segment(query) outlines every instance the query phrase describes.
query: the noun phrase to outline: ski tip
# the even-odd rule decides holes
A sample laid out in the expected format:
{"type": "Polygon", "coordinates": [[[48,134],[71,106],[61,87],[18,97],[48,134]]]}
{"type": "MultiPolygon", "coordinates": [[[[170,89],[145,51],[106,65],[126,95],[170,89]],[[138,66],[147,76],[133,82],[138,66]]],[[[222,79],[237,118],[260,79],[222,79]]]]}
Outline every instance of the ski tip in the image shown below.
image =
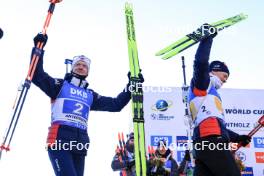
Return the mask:
{"type": "Polygon", "coordinates": [[[162,55],[166,53],[164,52],[159,52],[155,54],[155,56],[162,56],[162,57],[161,58],[161,59],[166,60],[172,57],[173,56],[168,55],[170,56],[166,55],[163,56],[162,55]]]}
{"type": "Polygon", "coordinates": [[[125,14],[128,16],[132,16],[133,14],[133,7],[131,3],[126,2],[125,5],[125,14]]]}
{"type": "Polygon", "coordinates": [[[180,52],[177,52],[173,50],[169,52],[161,57],[163,60],[166,60],[171,58],[179,53],[180,52]]]}
{"type": "Polygon", "coordinates": [[[243,13],[240,13],[239,16],[244,19],[248,18],[248,15],[243,13]]]}
{"type": "Polygon", "coordinates": [[[158,56],[164,55],[166,53],[170,51],[167,46],[166,48],[164,48],[157,52],[155,55],[158,56]]]}
{"type": "Polygon", "coordinates": [[[126,2],[125,4],[125,8],[131,10],[133,9],[133,7],[132,3],[126,2]]]}
{"type": "Polygon", "coordinates": [[[159,51],[159,52],[156,53],[155,56],[160,56],[164,54],[164,53],[159,51]]]}
{"type": "Polygon", "coordinates": [[[166,55],[162,57],[163,60],[167,60],[171,58],[172,57],[174,56],[168,56],[166,55]]]}

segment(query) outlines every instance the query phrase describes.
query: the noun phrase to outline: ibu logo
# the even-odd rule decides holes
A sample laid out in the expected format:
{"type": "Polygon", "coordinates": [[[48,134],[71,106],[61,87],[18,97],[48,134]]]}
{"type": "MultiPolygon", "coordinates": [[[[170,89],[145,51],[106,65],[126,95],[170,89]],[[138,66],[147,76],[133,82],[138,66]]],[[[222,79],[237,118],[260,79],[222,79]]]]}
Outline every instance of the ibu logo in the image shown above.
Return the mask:
{"type": "Polygon", "coordinates": [[[76,95],[81,97],[86,98],[88,97],[87,93],[81,90],[76,89],[72,88],[70,88],[70,92],[72,95],[76,95]]]}
{"type": "Polygon", "coordinates": [[[172,136],[151,136],[151,146],[158,146],[158,142],[162,140],[165,140],[167,144],[168,147],[172,142],[172,136]]]}
{"type": "Polygon", "coordinates": [[[264,148],[264,137],[254,137],[253,139],[254,143],[254,147],[257,148],[264,148]]]}
{"type": "Polygon", "coordinates": [[[156,105],[152,105],[151,109],[154,111],[164,112],[169,108],[171,107],[173,103],[171,103],[173,102],[169,100],[165,100],[161,99],[159,100],[154,104],[156,105]]]}

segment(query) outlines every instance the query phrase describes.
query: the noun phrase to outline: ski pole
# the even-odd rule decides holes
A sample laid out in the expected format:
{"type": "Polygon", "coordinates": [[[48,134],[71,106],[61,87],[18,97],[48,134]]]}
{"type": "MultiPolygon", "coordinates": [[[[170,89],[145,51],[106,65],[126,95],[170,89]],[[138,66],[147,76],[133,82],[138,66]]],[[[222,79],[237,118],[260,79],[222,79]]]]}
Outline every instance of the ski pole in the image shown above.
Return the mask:
{"type": "MultiPolygon", "coordinates": [[[[120,152],[119,162],[120,161],[121,162],[125,162],[125,150],[123,144],[121,140],[121,135],[119,132],[118,135],[119,147],[117,146],[120,152]]],[[[122,176],[127,176],[125,169],[122,169],[121,172],[122,176]]]]}
{"type": "MultiPolygon", "coordinates": [[[[121,164],[123,162],[122,155],[122,150],[121,152],[122,148],[121,150],[120,148],[117,144],[116,154],[118,155],[118,159],[121,164]]],[[[126,172],[125,169],[121,169],[121,176],[126,176],[126,172]]]]}
{"type": "MultiPolygon", "coordinates": [[[[188,102],[187,98],[188,100],[188,92],[189,86],[187,86],[186,79],[185,63],[185,59],[183,55],[182,57],[182,65],[183,73],[184,83],[182,87],[182,90],[183,102],[185,105],[185,115],[183,115],[187,118],[185,118],[187,129],[188,145],[188,150],[191,150],[191,139],[192,123],[192,119],[190,115],[188,102]]],[[[193,159],[193,155],[190,153],[191,162],[192,164],[194,160],[193,159]]]]}
{"type": "MultiPolygon", "coordinates": [[[[26,98],[26,96],[30,87],[39,58],[39,53],[35,52],[32,58],[31,63],[29,67],[28,73],[24,82],[22,86],[22,89],[14,110],[9,126],[5,135],[3,138],[3,141],[0,147],[0,158],[1,160],[1,155],[3,150],[9,151],[10,149],[10,144],[12,140],[16,126],[26,98]],[[7,146],[6,144],[7,141],[7,146]]],[[[55,4],[60,2],[63,0],[49,0],[50,4],[44,25],[42,31],[43,34],[46,34],[53,12],[55,8],[55,4]]],[[[36,48],[39,50],[43,49],[44,43],[45,42],[38,42],[36,48]]]]}
{"type": "Polygon", "coordinates": [[[149,160],[151,157],[151,151],[150,146],[148,146],[148,150],[149,160]]]}
{"type": "Polygon", "coordinates": [[[128,158],[127,157],[125,148],[125,144],[123,132],[122,133],[118,133],[118,138],[120,147],[122,152],[123,158],[124,159],[128,158]]]}
{"type": "Polygon", "coordinates": [[[124,134],[122,131],[121,136],[121,137],[124,149],[124,154],[125,158],[129,158],[128,157],[127,151],[125,147],[126,147],[126,144],[124,138],[124,134]]]}
{"type": "MultiPolygon", "coordinates": [[[[264,115],[260,117],[258,121],[258,125],[254,128],[248,133],[248,136],[252,137],[253,135],[263,127],[264,127],[264,115]]],[[[233,153],[234,153],[238,150],[239,150],[240,147],[242,147],[241,143],[239,143],[234,151],[233,149],[232,152],[233,153]]]]}
{"type": "Polygon", "coordinates": [[[66,67],[66,73],[69,73],[69,67],[71,67],[71,65],[73,61],[74,60],[69,59],[65,59],[64,65],[65,63],[66,67]]]}

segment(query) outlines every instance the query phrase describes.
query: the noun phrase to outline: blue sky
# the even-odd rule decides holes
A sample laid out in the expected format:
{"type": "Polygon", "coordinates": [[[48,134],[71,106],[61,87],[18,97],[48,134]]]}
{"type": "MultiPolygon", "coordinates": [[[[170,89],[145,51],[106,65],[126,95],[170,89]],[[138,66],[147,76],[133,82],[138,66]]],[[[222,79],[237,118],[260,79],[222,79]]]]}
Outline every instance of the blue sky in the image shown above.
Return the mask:
{"type": "MultiPolygon", "coordinates": [[[[224,60],[230,68],[231,76],[224,88],[257,89],[263,89],[264,85],[262,69],[264,64],[263,56],[264,26],[262,18],[264,16],[263,12],[264,2],[255,0],[212,1],[208,0],[199,1],[159,0],[131,1],[134,6],[134,16],[140,63],[145,79],[145,86],[181,86],[183,81],[180,56],[184,55],[186,59],[187,80],[190,80],[192,73],[192,63],[197,45],[166,61],[162,60],[154,55],[159,50],[168,45],[197,28],[202,24],[206,22],[210,23],[236,15],[242,12],[248,14],[248,19],[219,33],[214,42],[210,58],[224,60]]],[[[127,44],[124,11],[125,0],[102,0],[92,1],[88,0],[70,1],[65,0],[56,6],[48,32],[49,39],[45,49],[44,67],[49,74],[55,77],[63,77],[65,72],[64,58],[71,58],[76,55],[83,54],[92,59],[91,70],[88,80],[92,88],[103,95],[115,95],[120,92],[127,82],[128,63],[127,44]]],[[[18,0],[6,1],[0,0],[0,26],[4,31],[4,35],[0,42],[0,49],[2,84],[0,92],[1,101],[0,106],[1,115],[0,122],[0,135],[2,135],[7,125],[12,105],[15,98],[18,84],[25,78],[28,68],[30,54],[33,43],[32,39],[42,28],[49,5],[48,1],[18,0]]],[[[39,89],[32,85],[27,98],[12,145],[12,151],[7,154],[1,164],[0,174],[18,175],[33,175],[42,170],[38,175],[51,175],[52,171],[47,154],[43,146],[45,141],[50,118],[50,107],[49,100],[39,89]],[[25,146],[28,142],[31,146],[25,146]]],[[[88,130],[92,142],[86,161],[86,175],[94,175],[97,171],[97,175],[118,175],[111,172],[110,164],[117,141],[117,131],[128,132],[129,126],[131,131],[131,119],[130,106],[128,106],[120,113],[112,113],[92,112],[90,117],[88,130]],[[105,162],[101,162],[99,167],[95,161],[102,160],[105,156],[105,162]]]]}

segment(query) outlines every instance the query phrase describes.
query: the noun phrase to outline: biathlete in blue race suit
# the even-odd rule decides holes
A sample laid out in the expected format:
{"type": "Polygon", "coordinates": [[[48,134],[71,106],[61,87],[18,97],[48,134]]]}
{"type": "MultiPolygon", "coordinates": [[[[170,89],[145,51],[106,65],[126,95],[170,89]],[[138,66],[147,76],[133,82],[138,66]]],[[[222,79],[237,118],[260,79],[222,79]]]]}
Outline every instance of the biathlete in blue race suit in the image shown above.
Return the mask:
{"type": "Polygon", "coordinates": [[[240,135],[226,128],[225,123],[224,111],[222,105],[222,101],[220,96],[217,91],[227,80],[229,76],[229,70],[225,63],[220,61],[214,61],[209,64],[209,57],[213,39],[216,34],[214,34],[209,36],[201,41],[196,53],[194,63],[194,70],[189,93],[190,110],[194,121],[194,129],[193,138],[195,154],[195,165],[194,176],[239,176],[240,172],[232,155],[228,147],[229,142],[240,142],[245,147],[252,139],[246,135],[240,135]],[[209,144],[213,144],[215,148],[209,146],[209,144]],[[197,149],[198,145],[201,149],[197,149]]]}
{"type": "MultiPolygon", "coordinates": [[[[48,75],[43,69],[43,60],[44,50],[36,48],[37,42],[44,42],[44,47],[48,39],[47,35],[39,34],[34,38],[35,46],[32,51],[32,57],[34,53],[40,56],[32,82],[42,90],[45,94],[51,98],[51,126],[49,127],[49,131],[47,139],[48,153],[56,176],[83,176],[84,172],[85,157],[89,146],[89,139],[87,131],[87,123],[90,110],[99,111],[120,112],[123,107],[127,105],[131,98],[131,94],[129,91],[129,82],[125,89],[115,98],[103,96],[88,88],[88,82],[85,80],[88,75],[90,68],[90,59],[82,55],[73,57],[73,60],[71,73],[67,73],[64,79],[56,79],[48,75]]],[[[140,73],[140,83],[144,81],[143,77],[140,73]]]]}

